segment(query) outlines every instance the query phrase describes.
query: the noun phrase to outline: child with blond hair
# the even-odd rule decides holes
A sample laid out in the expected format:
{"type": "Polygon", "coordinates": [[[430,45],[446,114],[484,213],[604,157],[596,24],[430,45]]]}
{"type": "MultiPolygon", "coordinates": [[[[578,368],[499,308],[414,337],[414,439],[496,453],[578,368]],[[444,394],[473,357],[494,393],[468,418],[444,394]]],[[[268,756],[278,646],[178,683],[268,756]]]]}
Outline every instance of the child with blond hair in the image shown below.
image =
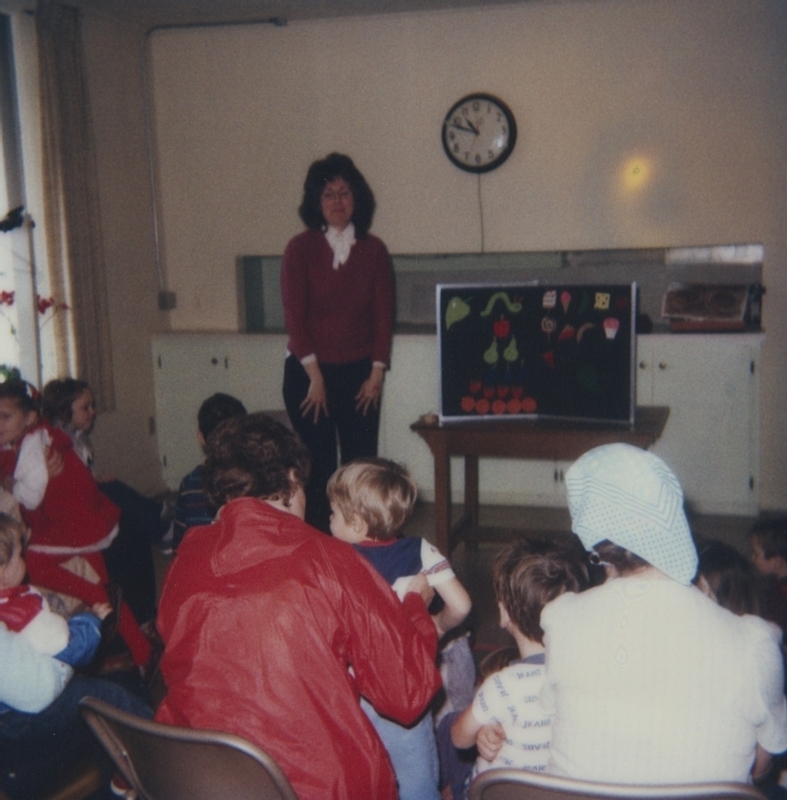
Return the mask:
{"type": "Polygon", "coordinates": [[[83,612],[72,615],[68,620],[52,611],[45,597],[34,587],[24,583],[26,569],[23,553],[28,531],[24,525],[6,514],[0,513],[0,621],[10,631],[24,637],[40,654],[53,656],[66,664],[76,667],[89,664],[96,652],[101,641],[101,621],[113,612],[109,603],[96,603],[90,612],[83,612]]]}
{"type": "MultiPolygon", "coordinates": [[[[412,513],[417,496],[416,484],[405,468],[395,462],[379,458],[363,458],[344,465],[328,481],[327,492],[331,507],[330,530],[335,537],[349,543],[376,568],[402,599],[407,586],[415,575],[423,575],[438,596],[442,607],[432,615],[439,637],[463,623],[471,608],[470,597],[454,573],[449,561],[426,540],[416,537],[402,537],[402,530],[412,513]]],[[[364,702],[363,706],[386,747],[391,758],[399,787],[400,800],[439,800],[439,768],[432,715],[428,712],[414,727],[406,728],[378,715],[369,703],[364,702]]]]}

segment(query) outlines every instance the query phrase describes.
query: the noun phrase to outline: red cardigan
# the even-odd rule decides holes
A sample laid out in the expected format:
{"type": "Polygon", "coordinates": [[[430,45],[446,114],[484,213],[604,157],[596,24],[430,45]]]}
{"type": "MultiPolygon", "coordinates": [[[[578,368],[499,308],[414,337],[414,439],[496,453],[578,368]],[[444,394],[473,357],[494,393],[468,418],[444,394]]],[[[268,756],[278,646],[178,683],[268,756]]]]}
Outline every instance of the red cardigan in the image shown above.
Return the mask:
{"type": "Polygon", "coordinates": [[[383,242],[372,234],[356,241],[345,264],[333,269],[333,253],[323,232],[315,230],[307,230],[293,238],[286,247],[281,267],[281,284],[286,328],[289,335],[288,348],[299,360],[312,353],[316,354],[318,362],[336,364],[352,362],[366,358],[389,365],[393,330],[393,273],[391,259],[383,242]]]}
{"type": "Polygon", "coordinates": [[[253,498],[238,498],[223,506],[214,524],[189,530],[167,575],[159,608],[158,628],[167,646],[160,666],[168,691],[155,717],[164,723],[225,731],[243,736],[269,752],[279,763],[301,800],[395,800],[397,793],[394,776],[386,751],[358,702],[361,693],[383,714],[406,725],[416,720],[441,684],[435,665],[436,631],[420,597],[411,593],[403,605],[376,571],[348,544],[317,532],[298,518],[253,498]]]}
{"type": "MultiPolygon", "coordinates": [[[[101,491],[90,471],[74,451],[70,437],[62,429],[42,423],[52,438],[52,446],[63,455],[63,468],[59,475],[50,477],[43,500],[37,509],[32,510],[21,507],[23,516],[31,531],[30,544],[72,548],[76,551],[94,544],[105,538],[119,522],[120,510],[101,491]]],[[[0,451],[0,481],[14,472],[18,451],[9,449],[0,451]]]]}

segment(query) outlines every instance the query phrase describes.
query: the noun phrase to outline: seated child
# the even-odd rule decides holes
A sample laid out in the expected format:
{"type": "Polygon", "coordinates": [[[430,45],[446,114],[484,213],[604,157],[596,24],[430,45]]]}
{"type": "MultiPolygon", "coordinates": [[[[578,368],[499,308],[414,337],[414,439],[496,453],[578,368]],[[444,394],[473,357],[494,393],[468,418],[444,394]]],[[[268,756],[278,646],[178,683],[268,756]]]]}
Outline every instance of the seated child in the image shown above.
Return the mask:
{"type": "MultiPolygon", "coordinates": [[[[11,379],[0,384],[0,477],[6,490],[11,492],[20,504],[23,517],[31,532],[27,556],[27,567],[32,583],[76,597],[91,605],[109,601],[105,585],[109,578],[102,553],[110,545],[117,534],[120,511],[99,489],[91,473],[74,451],[70,439],[61,429],[38,421],[38,398],[34,388],[23,381],[11,379]],[[62,567],[75,555],[82,556],[99,577],[100,583],[96,584],[62,567]],[[53,451],[58,457],[59,463],[53,469],[51,457],[53,451]]],[[[128,646],[135,664],[141,667],[147,665],[151,655],[151,645],[140,629],[128,605],[124,601],[119,620],[119,631],[128,646]]]]}
{"type": "Polygon", "coordinates": [[[96,476],[94,466],[94,451],[90,435],[95,425],[96,412],[93,394],[88,382],[71,378],[49,380],[42,392],[42,412],[49,422],[63,429],[71,438],[75,452],[91,471],[105,494],[130,518],[136,532],[155,543],[160,542],[172,524],[163,502],[145,496],[117,478],[105,476],[96,476]]]}
{"type": "Polygon", "coordinates": [[[765,617],[765,602],[762,577],[752,563],[734,547],[717,540],[708,539],[696,542],[699,562],[695,584],[709,597],[723,607],[738,615],[749,614],[765,617]]]}
{"type": "MultiPolygon", "coordinates": [[[[698,541],[697,549],[699,561],[697,577],[695,583],[701,591],[724,608],[739,616],[749,614],[765,617],[765,600],[760,575],[755,566],[733,547],[717,540],[698,541]]],[[[752,774],[757,776],[757,784],[770,800],[781,800],[787,796],[787,790],[776,784],[769,769],[771,756],[758,745],[752,774]]]]}
{"type": "MultiPolygon", "coordinates": [[[[375,567],[402,599],[407,586],[415,575],[422,574],[445,605],[432,617],[440,636],[464,622],[471,608],[469,595],[456,577],[448,560],[426,541],[417,537],[403,538],[400,532],[412,513],[417,495],[416,483],[403,467],[386,459],[368,458],[356,460],[343,466],[330,478],[327,488],[331,509],[330,530],[335,537],[349,543],[375,567]]],[[[361,702],[390,755],[399,786],[400,800],[439,800],[439,771],[433,721],[429,712],[412,728],[405,728],[378,715],[369,703],[361,702]]]]}
{"type": "MultiPolygon", "coordinates": [[[[173,535],[173,548],[177,548],[189,528],[209,524],[213,521],[216,510],[208,500],[204,492],[202,474],[204,464],[199,464],[181,481],[176,502],[173,535]]],[[[198,412],[198,431],[197,436],[200,446],[204,450],[208,438],[215,428],[226,419],[246,414],[246,409],[240,401],[228,394],[216,393],[203,402],[198,412]]]]}
{"type": "Polygon", "coordinates": [[[109,603],[96,603],[91,612],[84,612],[72,615],[68,620],[51,610],[47,601],[34,587],[23,584],[26,572],[23,551],[27,533],[24,525],[5,514],[0,514],[0,620],[8,630],[24,638],[40,653],[54,657],[74,667],[86,666],[93,658],[101,641],[101,621],[113,613],[109,603]]]}
{"type": "MultiPolygon", "coordinates": [[[[450,797],[458,800],[466,794],[478,753],[474,743],[470,748],[456,748],[451,739],[451,728],[454,722],[470,704],[473,699],[472,695],[469,701],[458,710],[449,711],[441,720],[437,721],[436,732],[441,778],[441,790],[445,785],[450,786],[450,797]]],[[[513,662],[521,660],[517,645],[506,645],[486,654],[481,660],[478,666],[478,685],[482,684],[489,676],[502,670],[513,662]]]]}
{"type": "MultiPolygon", "coordinates": [[[[156,585],[154,564],[150,544],[160,542],[171,526],[162,503],[146,497],[119,479],[104,477],[95,479],[100,489],[121,511],[118,534],[103,554],[110,579],[122,588],[124,598],[139,622],[148,622],[156,617],[156,585]]],[[[86,381],[70,378],[48,381],[42,393],[42,409],[46,421],[68,433],[75,452],[95,477],[93,451],[90,435],[95,423],[96,415],[93,394],[86,381]]]]}
{"type": "Polygon", "coordinates": [[[477,745],[479,753],[472,776],[494,767],[503,767],[544,771],[548,764],[552,721],[540,708],[538,698],[545,676],[545,652],[540,617],[543,606],[565,592],[579,592],[588,587],[588,573],[583,554],[570,542],[538,538],[521,541],[507,547],[500,553],[493,566],[494,589],[500,612],[500,625],[514,637],[519,653],[519,659],[488,677],[478,691],[472,704],[453,723],[451,737],[455,747],[462,749],[477,745]]]}
{"type": "Polygon", "coordinates": [[[762,517],[756,522],[747,537],[752,552],[751,559],[757,571],[767,579],[768,585],[766,593],[764,615],[768,619],[779,625],[787,635],[787,516],[762,517]]]}

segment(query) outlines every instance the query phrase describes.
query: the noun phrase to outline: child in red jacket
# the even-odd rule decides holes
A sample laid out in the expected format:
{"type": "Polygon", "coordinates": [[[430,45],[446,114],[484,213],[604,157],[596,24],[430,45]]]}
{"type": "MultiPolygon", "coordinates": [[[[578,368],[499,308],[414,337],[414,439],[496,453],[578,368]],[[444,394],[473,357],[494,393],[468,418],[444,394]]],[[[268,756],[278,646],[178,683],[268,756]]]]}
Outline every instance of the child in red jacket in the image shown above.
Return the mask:
{"type": "MultiPolygon", "coordinates": [[[[105,586],[108,578],[102,553],[117,535],[119,510],[99,489],[94,478],[75,452],[69,436],[60,429],[38,421],[38,398],[36,390],[24,381],[12,379],[0,384],[0,477],[6,490],[12,492],[32,533],[26,559],[30,579],[37,585],[74,596],[90,605],[109,601],[105,586]],[[100,583],[93,583],[72,573],[61,565],[78,555],[85,559],[99,577],[100,583]]],[[[119,631],[128,646],[135,663],[141,667],[147,664],[151,654],[151,645],[140,629],[129,608],[123,603],[120,614],[119,631]]]]}

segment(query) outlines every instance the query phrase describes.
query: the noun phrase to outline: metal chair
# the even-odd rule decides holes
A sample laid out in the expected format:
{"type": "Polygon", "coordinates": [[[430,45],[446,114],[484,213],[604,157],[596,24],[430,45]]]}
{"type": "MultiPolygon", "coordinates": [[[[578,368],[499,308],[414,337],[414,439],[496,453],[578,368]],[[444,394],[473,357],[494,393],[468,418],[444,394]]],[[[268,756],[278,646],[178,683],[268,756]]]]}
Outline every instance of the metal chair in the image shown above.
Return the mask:
{"type": "Polygon", "coordinates": [[[727,782],[695,784],[647,785],[632,785],[610,784],[578,780],[524,770],[510,769],[492,769],[478,775],[469,786],[468,800],[764,800],[764,795],[752,785],[727,782]]]}
{"type": "Polygon", "coordinates": [[[95,698],[86,696],[80,703],[80,710],[85,720],[128,782],[142,800],[286,800],[297,800],[297,796],[281,769],[269,755],[244,739],[231,734],[170,726],[136,717],[95,698]]]}

